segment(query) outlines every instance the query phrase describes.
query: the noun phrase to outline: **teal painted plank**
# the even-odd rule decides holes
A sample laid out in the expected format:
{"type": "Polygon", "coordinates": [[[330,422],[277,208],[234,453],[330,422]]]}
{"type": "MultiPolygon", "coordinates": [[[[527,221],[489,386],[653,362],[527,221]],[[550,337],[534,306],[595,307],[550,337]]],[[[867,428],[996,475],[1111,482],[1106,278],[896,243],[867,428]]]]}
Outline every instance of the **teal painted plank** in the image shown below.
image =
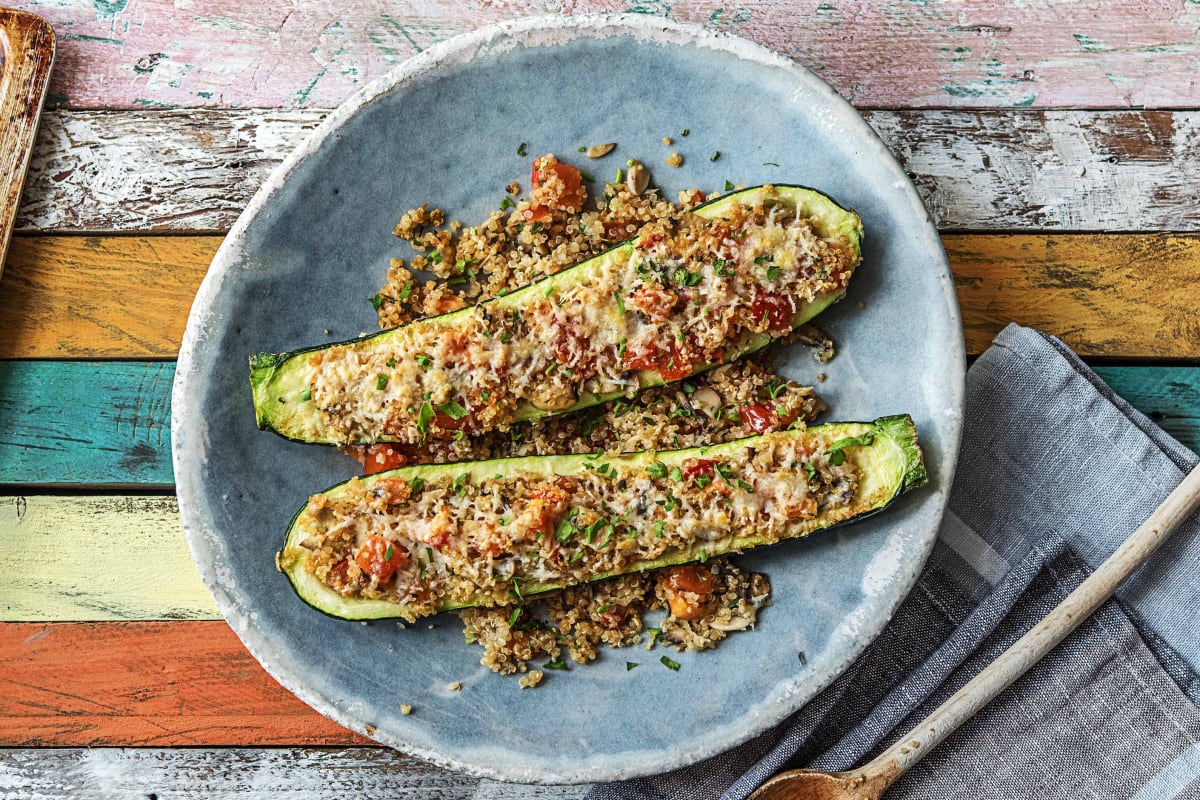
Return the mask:
{"type": "MultiPolygon", "coordinates": [[[[173,483],[170,454],[170,392],[175,364],[165,362],[71,361],[30,361],[0,361],[0,484],[170,487],[173,483]]],[[[1170,367],[1100,367],[1096,370],[1115,390],[1192,450],[1200,449],[1200,367],[1170,367]]]]}
{"type": "Polygon", "coordinates": [[[0,483],[167,487],[173,485],[170,449],[170,394],[175,364],[164,362],[0,361],[0,483]]]}
{"type": "Polygon", "coordinates": [[[1166,367],[1106,366],[1093,369],[1116,392],[1193,452],[1200,452],[1200,367],[1166,367]]]}

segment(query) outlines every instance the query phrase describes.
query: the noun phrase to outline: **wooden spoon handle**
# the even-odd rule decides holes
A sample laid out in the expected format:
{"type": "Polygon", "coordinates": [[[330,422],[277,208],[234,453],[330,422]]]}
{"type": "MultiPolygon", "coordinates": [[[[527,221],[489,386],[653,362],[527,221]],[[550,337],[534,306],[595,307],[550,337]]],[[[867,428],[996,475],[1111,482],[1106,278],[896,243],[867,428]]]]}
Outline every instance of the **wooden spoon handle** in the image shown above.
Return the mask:
{"type": "Polygon", "coordinates": [[[1200,505],[1200,466],[1196,466],[1150,516],[1105,562],[1043,619],[996,659],[886,751],[862,768],[861,773],[878,783],[880,790],[889,785],[1042,658],[1089,616],[1166,541],[1175,528],[1200,505]]]}

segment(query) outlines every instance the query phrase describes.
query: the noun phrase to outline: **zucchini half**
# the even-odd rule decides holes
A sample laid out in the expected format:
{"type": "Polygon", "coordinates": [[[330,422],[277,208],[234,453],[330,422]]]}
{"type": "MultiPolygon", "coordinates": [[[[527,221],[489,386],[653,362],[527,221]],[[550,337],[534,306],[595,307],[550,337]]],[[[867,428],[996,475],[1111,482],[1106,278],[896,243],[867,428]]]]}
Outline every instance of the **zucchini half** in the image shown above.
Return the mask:
{"type": "MultiPolygon", "coordinates": [[[[571,267],[486,302],[437,316],[423,318],[402,326],[355,339],[281,353],[258,353],[250,356],[250,376],[257,426],[292,440],[337,445],[398,441],[387,436],[345,437],[331,430],[318,403],[311,401],[313,368],[308,361],[314,352],[336,348],[353,348],[365,353],[377,348],[386,348],[393,336],[411,326],[429,326],[443,330],[467,323],[476,312],[498,318],[541,301],[554,289],[587,283],[609,265],[628,259],[638,241],[637,237],[571,267]]],[[[844,238],[852,251],[854,267],[861,257],[862,222],[857,213],[843,208],[825,194],[806,187],[783,185],[754,187],[729,194],[692,209],[699,217],[716,218],[736,204],[752,205],[764,194],[767,202],[797,208],[809,220],[819,238],[844,238]]],[[[573,405],[555,410],[543,410],[524,400],[511,414],[506,422],[519,422],[579,410],[625,396],[625,392],[595,394],[581,390],[573,405]]],[[[724,350],[725,362],[759,350],[777,338],[765,333],[746,332],[724,350]]],[[[845,294],[830,292],[798,305],[792,328],[805,324],[845,294]]],[[[639,390],[667,383],[659,371],[636,371],[639,390]]],[[[699,365],[691,374],[702,372],[718,365],[699,365]]]]}
{"type": "MultiPolygon", "coordinates": [[[[668,550],[655,559],[633,562],[624,570],[591,575],[583,580],[590,581],[686,563],[745,550],[776,541],[795,538],[881,512],[906,491],[926,485],[927,474],[915,424],[907,414],[880,418],[871,423],[853,422],[830,423],[798,430],[745,438],[720,444],[672,451],[626,453],[611,456],[559,455],[499,459],[477,462],[422,465],[401,468],[361,478],[368,486],[381,479],[430,480],[440,476],[469,474],[473,481],[506,475],[571,476],[606,463],[644,469],[657,462],[670,469],[690,459],[728,457],[759,443],[767,436],[801,437],[824,449],[851,436],[870,443],[844,447],[844,458],[859,469],[859,486],[851,503],[822,512],[818,517],[790,523],[783,538],[766,540],[752,530],[729,530],[727,537],[668,550]]],[[[412,618],[429,613],[388,600],[344,596],[321,582],[307,567],[308,550],[299,544],[306,538],[307,503],[292,520],[283,549],[276,555],[278,569],[285,574],[298,596],[313,608],[337,618],[352,620],[412,618]]],[[[437,605],[437,611],[498,604],[493,595],[437,605]]],[[[562,588],[559,584],[530,582],[521,584],[520,598],[562,588]]],[[[350,482],[330,487],[324,494],[335,498],[350,482]]],[[[802,468],[788,474],[804,475],[802,468]]]]}

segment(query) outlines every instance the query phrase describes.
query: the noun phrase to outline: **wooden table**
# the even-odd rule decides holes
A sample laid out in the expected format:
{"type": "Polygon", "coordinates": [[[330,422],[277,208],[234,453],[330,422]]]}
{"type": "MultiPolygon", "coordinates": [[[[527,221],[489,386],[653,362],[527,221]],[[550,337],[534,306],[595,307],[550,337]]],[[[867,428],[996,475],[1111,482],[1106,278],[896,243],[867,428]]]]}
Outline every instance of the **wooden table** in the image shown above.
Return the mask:
{"type": "MultiPolygon", "coordinates": [[[[222,236],[268,171],[335,105],[364,83],[428,45],[476,26],[544,9],[533,1],[386,2],[99,0],[23,4],[54,23],[60,55],[0,293],[0,647],[0,751],[0,797],[228,797],[247,789],[297,798],[577,797],[582,789],[508,786],[457,775],[377,747],[311,711],[268,677],[228,630],[195,573],[182,536],[172,489],[168,403],[174,360],[192,296],[222,236]]],[[[969,352],[977,355],[1006,321],[1033,325],[1063,337],[1129,400],[1194,449],[1200,441],[1200,110],[1200,1],[1138,2],[1121,11],[1070,0],[1003,9],[984,3],[817,1],[565,3],[571,11],[636,10],[735,32],[796,57],[855,102],[912,174],[944,235],[961,300],[969,352]]]]}

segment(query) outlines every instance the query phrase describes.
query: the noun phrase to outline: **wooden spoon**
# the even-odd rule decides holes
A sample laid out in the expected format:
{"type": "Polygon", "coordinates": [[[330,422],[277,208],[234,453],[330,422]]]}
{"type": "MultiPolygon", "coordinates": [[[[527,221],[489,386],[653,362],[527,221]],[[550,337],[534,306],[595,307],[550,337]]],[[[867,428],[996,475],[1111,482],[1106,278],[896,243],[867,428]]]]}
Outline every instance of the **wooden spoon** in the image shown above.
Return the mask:
{"type": "Polygon", "coordinates": [[[877,800],[892,783],[1043,657],[1098,608],[1129,577],[1160,547],[1177,526],[1200,505],[1200,466],[1196,466],[1136,531],[1091,575],[1042,620],[911,731],[876,758],[858,769],[832,773],[809,770],[790,770],[772,777],[751,795],[749,800],[877,800]]]}

